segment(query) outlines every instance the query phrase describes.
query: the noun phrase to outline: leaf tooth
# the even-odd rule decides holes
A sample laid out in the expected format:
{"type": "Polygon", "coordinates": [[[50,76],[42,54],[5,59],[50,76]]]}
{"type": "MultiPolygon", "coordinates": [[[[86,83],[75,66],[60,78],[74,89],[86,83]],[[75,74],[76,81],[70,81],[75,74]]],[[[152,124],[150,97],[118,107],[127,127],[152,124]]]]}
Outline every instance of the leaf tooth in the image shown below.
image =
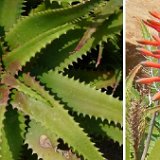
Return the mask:
{"type": "MultiPolygon", "coordinates": [[[[79,156],[85,157],[83,155],[78,152],[79,151],[75,149],[70,145],[66,142],[65,141],[63,142],[67,143],[70,148],[72,148],[73,153],[74,152],[79,156]]],[[[84,129],[79,126],[79,127],[83,132],[86,137],[87,135],[87,137],[90,141],[90,142],[93,146],[95,146],[95,143],[91,141],[91,139],[85,131],[84,133],[84,129]]],[[[103,154],[101,153],[99,148],[95,147],[94,147],[95,149],[95,150],[99,152],[99,153],[103,158],[103,154]]],[[[77,123],[76,121],[77,125],[79,125],[78,121],[77,123]]],[[[104,160],[105,160],[105,159],[104,158],[104,160]]]]}
{"type": "MultiPolygon", "coordinates": [[[[5,119],[5,114],[7,111],[6,107],[8,103],[10,91],[4,87],[3,89],[3,86],[0,87],[1,94],[5,94],[1,96],[5,98],[4,99],[0,99],[0,145],[2,142],[2,130],[4,127],[4,123],[3,123],[5,119]]],[[[1,149],[1,144],[0,146],[0,151],[1,149]]]]}
{"type": "MultiPolygon", "coordinates": [[[[25,143],[26,145],[27,143],[29,147],[28,148],[32,149],[33,153],[36,153],[39,159],[42,158],[44,158],[43,154],[41,153],[41,149],[40,151],[38,147],[37,149],[34,143],[35,142],[31,142],[31,140],[35,138],[35,137],[31,139],[30,138],[26,138],[25,143]],[[34,144],[33,146],[32,144],[33,144],[34,144]]],[[[53,152],[57,152],[57,147],[59,143],[58,141],[57,141],[59,137],[57,135],[56,139],[55,139],[52,141],[50,136],[47,134],[49,133],[46,129],[46,128],[43,130],[40,129],[38,134],[39,139],[41,137],[39,137],[42,133],[43,136],[43,132],[46,132],[46,134],[48,137],[49,138],[50,138],[52,144],[52,148],[50,149],[53,149],[53,152]]],[[[29,132],[26,134],[30,137],[33,137],[36,133],[34,133],[34,135],[33,136],[33,132],[34,132],[36,132],[31,130],[33,129],[29,128],[29,132]]],[[[38,122],[36,122],[40,124],[40,128],[42,125],[42,124],[38,122]]],[[[59,153],[54,153],[57,154],[59,153]]],[[[34,127],[33,125],[32,127],[34,127]]],[[[39,143],[38,145],[40,145],[39,143]]],[[[37,142],[37,139],[36,140],[37,142]]],[[[39,140],[40,142],[40,139],[39,140]]]]}
{"type": "Polygon", "coordinates": [[[25,141],[25,142],[23,143],[27,145],[27,149],[32,151],[31,152],[32,156],[34,154],[36,154],[39,160],[41,157],[39,157],[39,156],[32,148],[34,147],[25,141]]]}
{"type": "MultiPolygon", "coordinates": [[[[85,87],[84,89],[88,92],[88,93],[93,91],[95,94],[95,96],[98,95],[102,98],[106,98],[106,94],[99,91],[101,93],[98,93],[94,90],[96,89],[91,88],[89,84],[88,85],[84,84],[83,85],[80,81],[79,83],[79,79],[76,80],[75,81],[73,76],[72,79],[68,78],[68,75],[57,74],[50,70],[48,74],[46,73],[41,76],[45,78],[44,79],[42,78],[43,79],[40,78],[43,84],[44,83],[46,82],[44,80],[50,75],[57,77],[55,80],[55,84],[56,83],[56,79],[58,78],[62,78],[63,75],[63,79],[65,82],[65,80],[69,82],[70,83],[74,82],[74,86],[85,87]]],[[[65,99],[65,94],[61,94],[59,91],[55,91],[56,92],[57,92],[63,103],[63,101],[65,102],[69,102],[71,106],[72,110],[71,108],[72,111],[77,113],[80,114],[79,112],[85,112],[84,116],[86,114],[92,115],[90,114],[92,114],[96,117],[96,114],[91,111],[85,111],[78,108],[74,108],[73,104],[71,103],[69,99],[65,99]]],[[[110,100],[112,99],[116,105],[117,104],[118,104],[117,108],[118,106],[119,108],[121,104],[121,102],[115,98],[114,100],[112,95],[107,95],[108,99],[110,100]]],[[[122,126],[121,118],[117,119],[115,116],[113,119],[115,122],[116,125],[118,120],[120,124],[121,123],[122,126]],[[117,120],[115,120],[116,118],[117,120]]],[[[108,120],[109,117],[112,117],[110,114],[108,118],[106,114],[105,116],[104,114],[104,118],[108,120]]],[[[49,83],[48,85],[47,83],[47,87],[50,88],[54,89],[54,86],[52,88],[49,83]]],[[[118,114],[118,110],[120,111],[121,113],[121,108],[117,110],[115,107],[115,109],[118,114]]],[[[100,117],[98,116],[103,117],[103,116],[97,115],[98,117],[100,117]]],[[[102,105],[105,106],[105,105],[106,104],[102,105]]],[[[54,91],[53,89],[53,93],[54,91]]],[[[112,118],[111,119],[112,121],[112,118]]]]}
{"type": "MultiPolygon", "coordinates": [[[[2,136],[2,131],[4,127],[4,123],[3,123],[5,119],[5,114],[7,110],[6,111],[6,106],[0,106],[0,112],[1,110],[0,116],[1,114],[0,119],[0,128],[1,126],[0,131],[0,145],[2,142],[2,138],[3,134],[2,136]]],[[[1,149],[1,144],[0,147],[0,152],[2,148],[1,149]]],[[[1,159],[1,155],[0,153],[0,157],[1,159]]]]}
{"type": "MultiPolygon", "coordinates": [[[[35,49],[31,51],[30,49],[29,54],[30,55],[28,55],[23,58],[23,62],[21,59],[21,64],[20,64],[16,67],[14,71],[12,71],[14,74],[15,70],[21,69],[20,68],[21,65],[22,67],[25,66],[26,63],[30,61],[31,58],[36,57],[34,56],[38,53],[41,53],[39,52],[53,41],[53,38],[51,38],[49,39],[44,43],[43,41],[41,42],[40,43],[38,48],[33,48],[35,49]]],[[[68,31],[68,30],[72,29],[71,30],[75,28],[75,26],[70,25],[68,27],[66,23],[63,27],[62,25],[62,28],[67,26],[67,31],[63,32],[65,33],[61,33],[58,35],[59,34],[55,35],[55,34],[52,36],[56,35],[55,36],[54,39],[58,39],[62,34],[66,34],[68,31]]],[[[17,52],[15,50],[12,52],[11,61],[14,61],[12,60],[13,56],[13,52],[17,52]]],[[[4,60],[6,61],[7,64],[8,62],[7,63],[8,59],[4,60]]],[[[9,62],[10,61],[10,57],[6,57],[9,58],[9,62]]],[[[28,45],[27,43],[26,45],[28,45]]],[[[14,58],[15,60],[15,57],[14,58]]]]}
{"type": "MultiPolygon", "coordinates": [[[[40,119],[38,120],[41,123],[42,126],[45,127],[45,128],[50,130],[53,127],[49,128],[49,126],[46,125],[46,121],[43,122],[40,119]]],[[[36,115],[36,113],[33,114],[32,113],[29,113],[30,114],[31,120],[32,118],[35,119],[35,117],[32,117],[36,115]]],[[[67,110],[62,110],[59,107],[61,106],[58,107],[59,109],[57,110],[58,112],[60,110],[64,112],[67,112],[68,113],[68,111],[67,110]]],[[[86,137],[85,139],[86,139],[87,143],[89,144],[89,140],[87,140],[88,138],[85,136],[84,137],[86,137]],[[86,138],[87,138],[87,139],[86,138]]],[[[75,123],[75,128],[76,126],[79,128],[78,126],[80,126],[77,123],[75,123]],[[78,125],[78,126],[77,126],[78,125]]],[[[65,142],[65,138],[63,137],[63,134],[60,134],[62,136],[62,138],[64,138],[64,142],[65,142]]],[[[72,120],[73,121],[73,117],[70,117],[70,120],[72,120]]],[[[99,155],[100,158],[100,154],[99,153],[97,153],[97,156],[99,155]]],[[[57,131],[57,135],[60,131],[57,131]]],[[[96,151],[96,149],[93,148],[91,148],[96,151]]],[[[27,112],[32,112],[28,110],[27,112]]],[[[83,153],[83,150],[80,152],[83,153]]],[[[25,97],[24,97],[24,101],[25,101],[25,97]]],[[[37,106],[38,108],[40,107],[37,106]]],[[[82,128],[80,130],[82,130],[82,128]]],[[[67,141],[69,141],[66,139],[67,141]]],[[[74,144],[73,147],[74,147],[74,144]]],[[[72,144],[72,143],[70,142],[72,144]]],[[[86,154],[84,153],[84,154],[86,154]]],[[[17,97],[18,98],[18,97],[17,97]]],[[[18,99],[17,99],[18,100],[18,99]]],[[[15,102],[16,102],[16,101],[15,102]]],[[[22,102],[23,103],[23,102],[22,102]]],[[[40,111],[40,110],[39,111],[40,111]]],[[[81,146],[81,145],[80,145],[81,146]]]]}
{"type": "Polygon", "coordinates": [[[80,59],[82,60],[83,59],[83,55],[88,55],[86,54],[90,53],[91,48],[90,47],[88,48],[86,49],[88,50],[84,49],[86,50],[82,53],[81,53],[78,51],[76,51],[76,52],[72,54],[61,63],[60,63],[59,67],[56,67],[57,72],[58,71],[61,71],[65,69],[67,66],[71,65],[72,66],[74,61],[75,62],[77,63],[77,60],[80,59]]]}
{"type": "MultiPolygon", "coordinates": [[[[35,56],[38,52],[39,54],[41,50],[46,47],[46,45],[51,43],[53,41],[51,40],[47,42],[47,43],[42,45],[41,48],[38,49],[35,53],[36,54],[32,54],[31,52],[31,56],[26,57],[26,59],[24,59],[24,61],[20,64],[22,65],[17,68],[16,67],[16,71],[23,69],[21,68],[25,66],[27,62],[29,62],[31,58],[35,57],[35,56]]],[[[56,37],[59,38],[59,36],[56,37]]],[[[33,50],[33,52],[34,52],[34,51],[33,50]]]]}
{"type": "MultiPolygon", "coordinates": [[[[13,24],[11,28],[8,29],[8,31],[6,31],[6,36],[11,33],[12,33],[12,30],[13,32],[19,22],[25,18],[27,17],[24,16],[22,16],[15,21],[17,22],[13,24]]],[[[7,41],[6,38],[5,41],[7,41]]],[[[10,46],[9,43],[8,45],[10,46]]],[[[12,48],[11,47],[11,49],[12,49],[12,48]]]]}

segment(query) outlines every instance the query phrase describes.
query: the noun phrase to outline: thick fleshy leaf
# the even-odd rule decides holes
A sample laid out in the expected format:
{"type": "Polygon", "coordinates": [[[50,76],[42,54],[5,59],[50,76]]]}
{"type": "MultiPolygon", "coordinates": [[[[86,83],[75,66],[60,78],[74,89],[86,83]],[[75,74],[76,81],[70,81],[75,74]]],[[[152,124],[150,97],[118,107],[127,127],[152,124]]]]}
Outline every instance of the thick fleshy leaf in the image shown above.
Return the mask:
{"type": "Polygon", "coordinates": [[[30,127],[27,134],[26,133],[26,137],[25,144],[26,142],[28,144],[28,148],[30,148],[34,151],[31,153],[36,153],[39,159],[40,158],[50,160],[56,159],[57,160],[66,160],[67,158],[73,160],[79,160],[79,158],[77,158],[75,154],[70,151],[72,150],[63,150],[58,147],[58,140],[57,142],[58,137],[54,134],[50,132],[45,128],[41,126],[41,124],[36,122],[33,120],[31,120],[30,124],[29,122],[29,127],[30,127]]]}
{"type": "Polygon", "coordinates": [[[60,66],[56,67],[56,71],[60,71],[64,69],[64,68],[68,68],[68,66],[73,64],[73,62],[77,62],[77,58],[82,59],[83,54],[84,55],[87,55],[87,52],[90,52],[93,47],[94,49],[97,45],[102,43],[103,42],[107,42],[107,39],[110,38],[114,37],[114,35],[120,33],[120,32],[122,28],[122,15],[121,11],[110,16],[108,20],[104,21],[101,25],[96,28],[96,32],[90,37],[92,38],[87,39],[86,43],[80,47],[77,51],[75,51],[68,57],[63,60],[63,62],[61,62],[60,66]]]}
{"type": "Polygon", "coordinates": [[[57,152],[56,153],[57,141],[58,137],[54,134],[52,134],[49,132],[43,127],[42,127],[40,123],[37,123],[33,120],[32,119],[30,123],[29,124],[28,134],[27,132],[25,142],[26,143],[28,144],[28,148],[31,148],[33,151],[33,153],[36,153],[39,159],[40,158],[41,158],[49,160],[54,160],[52,159],[61,160],[65,160],[64,157],[57,152]]]}
{"type": "Polygon", "coordinates": [[[4,129],[4,127],[1,131],[2,136],[1,141],[1,143],[0,150],[1,148],[0,153],[0,157],[1,159],[5,159],[6,158],[8,160],[14,160],[14,158],[13,158],[11,150],[10,150],[6,135],[4,129]]]}
{"type": "Polygon", "coordinates": [[[155,143],[155,144],[152,150],[147,159],[148,160],[159,160],[160,158],[159,149],[160,151],[160,140],[157,140],[155,143]]]}
{"type": "Polygon", "coordinates": [[[87,116],[85,117],[81,116],[77,116],[76,114],[75,119],[79,124],[80,122],[80,126],[88,133],[90,134],[88,135],[93,135],[97,136],[106,137],[111,139],[115,142],[118,142],[120,146],[121,144],[122,146],[123,140],[123,133],[122,129],[118,128],[120,127],[114,126],[112,123],[111,125],[105,122],[103,122],[99,119],[97,120],[94,118],[90,118],[87,116]]]}
{"type": "Polygon", "coordinates": [[[78,79],[82,82],[85,81],[83,82],[87,83],[91,85],[89,86],[96,87],[96,89],[104,88],[108,86],[112,86],[113,87],[116,83],[118,81],[118,77],[121,76],[121,73],[114,71],[116,72],[110,71],[95,71],[89,70],[75,69],[71,69],[67,71],[67,73],[69,76],[70,77],[74,77],[74,79],[78,79]]]}
{"type": "Polygon", "coordinates": [[[26,43],[20,47],[17,48],[12,51],[8,54],[3,57],[3,61],[6,69],[7,70],[12,73],[14,73],[20,69],[21,69],[21,67],[27,63],[31,58],[35,56],[37,52],[38,52],[54,39],[59,38],[60,35],[64,34],[69,30],[75,27],[72,25],[66,24],[59,27],[55,28],[54,28],[43,33],[42,33],[26,43]]]}
{"type": "Polygon", "coordinates": [[[63,108],[59,103],[55,101],[55,105],[52,107],[49,106],[49,104],[38,101],[28,96],[27,96],[21,92],[16,92],[15,90],[15,95],[13,96],[12,105],[20,110],[22,110],[25,114],[29,115],[31,119],[33,119],[37,122],[38,122],[52,133],[53,132],[59,137],[63,139],[65,143],[67,143],[76,151],[81,155],[82,155],[87,159],[91,160],[93,159],[104,160],[104,159],[90,141],[88,137],[84,134],[82,130],[78,125],[63,108]],[[80,139],[81,141],[78,140],[80,139]]]}
{"type": "Polygon", "coordinates": [[[37,52],[40,52],[41,49],[46,47],[46,45],[50,43],[61,35],[66,33],[69,30],[74,28],[73,21],[76,22],[77,19],[85,15],[97,5],[98,5],[101,0],[97,1],[93,0],[91,1],[86,3],[85,5],[83,4],[76,5],[76,6],[65,9],[50,10],[39,12],[36,14],[31,15],[19,21],[14,27],[6,36],[6,40],[9,46],[12,51],[8,54],[3,57],[4,64],[6,68],[9,72],[14,73],[19,70],[20,70],[22,66],[26,64],[26,62],[36,55],[37,52]],[[77,10],[81,10],[78,13],[77,10]]]}
{"type": "Polygon", "coordinates": [[[117,99],[112,97],[112,95],[107,95],[96,90],[92,88],[88,85],[83,84],[68,78],[52,71],[48,72],[49,73],[44,74],[40,77],[40,81],[45,84],[46,84],[47,87],[51,89],[53,93],[55,93],[58,97],[62,99],[62,101],[67,103],[68,106],[74,111],[78,112],[78,114],[82,113],[84,115],[88,114],[87,115],[96,117],[97,118],[106,119],[109,121],[113,121],[116,123],[120,123],[122,126],[122,102],[117,99]]]}
{"type": "Polygon", "coordinates": [[[3,122],[5,117],[6,107],[7,106],[1,105],[0,106],[0,158],[3,157],[4,154],[2,153],[4,152],[3,150],[4,148],[3,149],[4,139],[4,126],[3,122]]]}
{"type": "MultiPolygon", "coordinates": [[[[98,26],[97,28],[95,24],[94,24],[96,28],[96,32],[89,37],[88,39],[84,38],[84,41],[86,41],[86,43],[82,42],[82,44],[80,48],[77,43],[83,39],[83,35],[85,31],[84,29],[80,28],[69,31],[66,35],[64,35],[52,43],[43,50],[41,52],[42,54],[38,60],[39,63],[33,68],[33,73],[35,74],[36,73],[40,74],[45,71],[51,69],[59,71],[61,71],[65,68],[68,68],[69,65],[73,65],[73,62],[77,62],[78,59],[83,59],[83,55],[87,55],[91,50],[92,48],[96,48],[97,45],[101,43],[106,42],[108,38],[115,39],[115,35],[120,33],[120,32],[122,28],[122,16],[121,11],[119,14],[119,12],[110,16],[108,16],[116,10],[106,12],[108,13],[107,18],[104,23],[101,22],[98,26]],[[78,50],[76,52],[75,50],[78,46],[78,50]],[[66,43],[66,39],[68,40],[66,43]],[[41,65],[38,64],[40,63],[41,65]]],[[[86,25],[86,24],[85,20],[80,23],[80,27],[82,25],[86,25]]],[[[91,24],[95,22],[87,22],[89,27],[93,25],[91,24]]],[[[106,5],[110,10],[110,5],[106,5]]]]}
{"type": "Polygon", "coordinates": [[[5,118],[3,122],[4,123],[4,127],[2,131],[2,138],[0,154],[2,159],[6,159],[11,160],[17,159],[19,158],[23,143],[23,140],[25,131],[25,127],[24,122],[25,120],[23,116],[16,111],[18,110],[14,110],[10,107],[8,107],[8,109],[6,113],[5,114],[5,118]]]}
{"type": "Polygon", "coordinates": [[[8,43],[10,47],[10,49],[13,49],[18,47],[22,45],[32,39],[33,39],[38,36],[45,33],[47,31],[52,30],[52,29],[65,24],[66,23],[72,22],[78,18],[83,16],[89,12],[91,10],[97,5],[98,5],[101,0],[94,0],[90,1],[85,4],[76,5],[76,6],[65,9],[49,10],[42,12],[36,13],[38,14],[31,15],[19,21],[14,27],[6,36],[6,40],[8,43]]]}
{"type": "Polygon", "coordinates": [[[35,90],[27,86],[17,79],[12,75],[7,73],[6,72],[3,76],[2,74],[2,82],[3,82],[8,86],[12,88],[16,88],[16,89],[25,93],[26,94],[32,96],[30,97],[34,97],[34,98],[43,102],[47,102],[46,101],[42,96],[38,94],[34,91],[32,90],[35,90]]]}
{"type": "MultiPolygon", "coordinates": [[[[52,2],[58,2],[60,5],[61,3],[69,3],[70,4],[74,2],[85,2],[86,0],[50,0],[50,1],[52,3],[52,2]]],[[[88,0],[87,1],[88,1],[88,0]]]]}
{"type": "MultiPolygon", "coordinates": [[[[45,91],[42,85],[41,87],[40,84],[32,77],[28,75],[30,74],[23,74],[23,75],[20,79],[24,84],[33,89],[36,93],[40,95],[44,98],[49,102],[54,105],[53,98],[52,96],[48,94],[49,93],[45,91]]],[[[93,123],[94,127],[92,127],[96,129],[95,124],[100,125],[96,127],[99,128],[101,128],[102,132],[105,132],[106,130],[106,135],[107,135],[112,138],[116,141],[118,141],[121,145],[122,143],[122,132],[118,128],[111,126],[105,125],[105,123],[101,123],[101,120],[100,122],[95,120],[96,119],[92,119],[91,121],[90,119],[91,123],[93,123]]],[[[85,119],[83,119],[80,124],[84,124],[83,121],[85,121],[85,119]]],[[[89,121],[88,119],[86,124],[87,126],[89,122],[89,121]]],[[[95,129],[91,129],[92,134],[93,132],[93,130],[95,129]]],[[[22,90],[21,90],[22,92],[24,91],[22,90]]],[[[90,127],[91,125],[91,124],[89,125],[90,127]]],[[[83,125],[81,126],[85,127],[83,125]]],[[[32,95],[31,93],[30,95],[32,95]]]]}
{"type": "MultiPolygon", "coordinates": [[[[12,0],[14,1],[6,0],[1,0],[0,3],[0,27],[2,27],[4,27],[5,31],[8,31],[13,25],[14,24],[16,23],[17,19],[21,16],[23,4],[24,0],[12,0]]],[[[0,28],[0,32],[1,32],[1,28],[0,28]]]]}
{"type": "Polygon", "coordinates": [[[3,145],[4,145],[6,140],[4,132],[4,123],[6,108],[8,103],[9,95],[9,88],[8,90],[6,86],[0,86],[0,158],[4,156],[3,145]]]}

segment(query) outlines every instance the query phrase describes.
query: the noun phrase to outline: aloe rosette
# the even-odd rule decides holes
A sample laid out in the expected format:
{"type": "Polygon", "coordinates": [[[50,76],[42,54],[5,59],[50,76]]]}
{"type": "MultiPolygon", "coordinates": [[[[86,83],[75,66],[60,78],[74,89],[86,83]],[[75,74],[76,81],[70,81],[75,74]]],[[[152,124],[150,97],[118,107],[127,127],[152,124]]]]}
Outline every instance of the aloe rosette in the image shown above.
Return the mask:
{"type": "MultiPolygon", "coordinates": [[[[122,29],[122,0],[111,0],[107,1],[103,0],[53,0],[35,1],[36,7],[31,4],[31,11],[25,10],[30,7],[29,3],[33,1],[17,0],[12,1],[6,0],[1,0],[0,3],[0,160],[31,159],[32,154],[36,155],[35,159],[54,160],[63,160],[70,159],[79,160],[80,158],[90,160],[105,160],[104,156],[94,143],[90,137],[92,135],[100,135],[111,139],[115,142],[122,144],[122,101],[112,95],[108,95],[100,91],[101,88],[112,86],[120,82],[119,74],[121,69],[117,68],[113,72],[106,69],[104,71],[82,68],[77,69],[74,65],[79,65],[79,60],[84,61],[84,57],[91,53],[98,46],[103,51],[109,40],[119,36],[122,29]],[[93,127],[88,128],[88,120],[93,127]],[[31,150],[30,155],[24,152],[31,150]],[[81,76],[81,70],[86,77],[81,76]],[[68,146],[63,150],[64,144],[68,146]]],[[[98,67],[103,64],[99,59],[98,64],[94,60],[94,66],[98,67]]],[[[115,50],[119,52],[120,47],[115,50]]]]}

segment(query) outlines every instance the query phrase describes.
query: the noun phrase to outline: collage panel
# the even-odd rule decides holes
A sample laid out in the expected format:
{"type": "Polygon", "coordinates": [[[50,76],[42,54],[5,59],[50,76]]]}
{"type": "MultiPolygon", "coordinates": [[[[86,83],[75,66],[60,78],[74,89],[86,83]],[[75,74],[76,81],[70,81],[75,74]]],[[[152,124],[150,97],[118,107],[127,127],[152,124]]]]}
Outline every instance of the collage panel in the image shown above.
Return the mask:
{"type": "Polygon", "coordinates": [[[159,72],[160,64],[160,12],[158,4],[160,2],[157,0],[137,0],[133,1],[129,0],[126,0],[126,22],[125,26],[126,28],[125,34],[126,36],[125,42],[126,40],[126,99],[125,97],[126,104],[125,108],[126,112],[126,116],[125,123],[126,121],[125,148],[125,160],[160,160],[160,117],[159,113],[160,109],[159,102],[160,98],[160,94],[159,90],[160,86],[160,70],[159,72]]]}
{"type": "Polygon", "coordinates": [[[123,56],[123,0],[0,0],[0,160],[123,160],[123,56]]]}

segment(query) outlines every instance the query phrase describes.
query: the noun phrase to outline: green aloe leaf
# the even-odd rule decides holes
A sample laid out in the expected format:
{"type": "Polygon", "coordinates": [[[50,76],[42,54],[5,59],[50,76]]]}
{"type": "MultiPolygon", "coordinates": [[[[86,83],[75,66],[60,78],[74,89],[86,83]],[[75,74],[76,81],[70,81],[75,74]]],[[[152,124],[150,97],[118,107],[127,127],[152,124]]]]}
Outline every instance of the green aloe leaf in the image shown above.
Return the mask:
{"type": "MultiPolygon", "coordinates": [[[[50,0],[50,1],[52,3],[52,2],[58,2],[60,5],[61,3],[69,3],[70,4],[74,2],[85,2],[86,0],[50,0]]],[[[87,1],[88,1],[88,0],[87,1]]]]}
{"type": "Polygon", "coordinates": [[[113,121],[116,123],[120,123],[122,126],[122,102],[117,99],[112,97],[112,95],[107,95],[97,91],[89,86],[86,85],[74,80],[56,73],[56,72],[51,71],[49,72],[44,74],[40,77],[40,81],[45,84],[49,88],[51,88],[52,92],[56,94],[57,94],[58,97],[62,99],[62,101],[67,103],[67,105],[80,114],[81,113],[85,115],[86,114],[90,116],[93,116],[97,118],[106,119],[109,121],[113,121]]]}
{"type": "Polygon", "coordinates": [[[37,153],[38,158],[41,158],[49,160],[54,160],[52,159],[61,160],[66,160],[66,158],[74,160],[78,160],[78,159],[75,154],[74,155],[71,151],[63,150],[59,148],[58,147],[59,142],[57,141],[58,139],[58,137],[54,134],[50,132],[43,127],[42,127],[40,123],[38,123],[33,120],[31,120],[31,122],[29,124],[29,129],[27,135],[26,133],[26,138],[25,143],[29,144],[28,145],[28,148],[31,148],[33,151],[33,153],[37,153]]]}
{"type": "Polygon", "coordinates": [[[0,159],[2,160],[6,158],[8,160],[14,160],[14,159],[10,150],[9,145],[7,141],[7,139],[4,129],[2,129],[1,132],[2,136],[1,141],[1,146],[0,155],[0,159]]]}
{"type": "Polygon", "coordinates": [[[27,96],[21,92],[15,91],[15,95],[13,96],[12,105],[20,110],[21,110],[26,114],[30,116],[30,118],[38,122],[52,133],[52,132],[56,134],[59,137],[63,139],[65,143],[67,143],[71,146],[72,146],[74,150],[85,157],[85,159],[91,160],[96,159],[100,160],[104,160],[104,159],[90,141],[88,137],[83,133],[81,128],[74,122],[73,118],[70,117],[66,110],[64,110],[62,106],[57,102],[57,104],[55,100],[55,104],[52,108],[46,103],[41,102],[34,99],[28,96],[27,96]],[[81,139],[81,141],[78,140],[81,139]]]}
{"type": "Polygon", "coordinates": [[[148,160],[159,160],[160,158],[159,149],[160,151],[160,139],[156,141],[154,146],[152,150],[147,159],[148,160]]]}
{"type": "MultiPolygon", "coordinates": [[[[7,0],[1,0],[0,3],[0,27],[4,27],[4,30],[7,31],[16,23],[17,19],[21,16],[23,4],[24,0],[11,0],[13,1],[7,0]]],[[[1,33],[1,28],[0,31],[1,33]]]]}
{"type": "Polygon", "coordinates": [[[122,76],[121,75],[121,73],[114,71],[116,72],[112,71],[95,71],[91,70],[75,69],[71,69],[67,71],[67,73],[69,76],[70,77],[74,77],[74,79],[78,79],[82,82],[84,81],[86,83],[90,84],[91,87],[96,87],[96,89],[104,88],[108,86],[114,86],[118,80],[118,77],[122,76]],[[89,75],[91,76],[88,76],[89,75]]]}
{"type": "MultiPolygon", "coordinates": [[[[0,88],[0,160],[2,156],[3,159],[6,152],[7,154],[7,149],[6,149],[8,146],[6,142],[6,139],[4,129],[4,121],[5,117],[6,109],[8,102],[9,95],[9,91],[6,86],[1,85],[0,88]],[[6,150],[3,150],[4,149],[6,150]]],[[[8,159],[9,160],[10,160],[10,155],[7,156],[9,156],[8,159]]]]}
{"type": "Polygon", "coordinates": [[[88,133],[90,134],[88,135],[93,135],[97,136],[106,137],[111,139],[115,142],[118,142],[120,146],[121,145],[123,144],[123,133],[122,129],[121,129],[116,126],[115,127],[112,123],[111,125],[105,122],[103,122],[99,119],[97,120],[94,118],[90,118],[87,116],[85,117],[81,116],[77,116],[76,114],[75,119],[79,124],[80,122],[80,126],[88,133]]]}
{"type": "Polygon", "coordinates": [[[10,49],[13,49],[18,47],[22,45],[32,39],[49,30],[73,21],[85,15],[97,5],[99,4],[100,0],[92,0],[92,1],[85,3],[87,4],[76,5],[76,6],[65,9],[49,10],[42,12],[36,13],[38,14],[31,15],[19,21],[13,28],[6,36],[6,40],[8,43],[10,47],[10,49]]]}
{"type": "Polygon", "coordinates": [[[21,148],[23,144],[23,140],[25,131],[25,126],[24,122],[25,120],[23,116],[16,111],[18,110],[14,110],[10,107],[8,107],[8,109],[5,113],[5,118],[3,122],[4,127],[2,130],[2,138],[0,154],[2,159],[13,160],[18,159],[19,155],[20,157],[21,148]],[[14,135],[13,133],[14,130],[14,135]]]}
{"type": "Polygon", "coordinates": [[[18,70],[20,70],[23,65],[33,57],[34,57],[36,53],[40,51],[41,49],[46,47],[46,45],[55,39],[58,38],[69,30],[74,28],[75,26],[73,24],[69,24],[69,22],[73,22],[75,19],[79,18],[90,11],[98,2],[93,0],[92,2],[87,2],[87,4],[83,5],[78,5],[74,7],[68,8],[70,9],[64,9],[52,10],[36,13],[38,14],[31,15],[21,20],[15,26],[6,36],[6,40],[12,50],[11,53],[8,54],[3,57],[3,61],[6,68],[9,72],[14,73],[18,70]],[[74,14],[71,12],[75,12],[75,9],[77,14],[74,14]],[[77,10],[81,10],[78,13],[77,10]]]}
{"type": "Polygon", "coordinates": [[[62,35],[59,39],[57,39],[47,46],[46,48],[42,49],[38,59],[37,58],[37,63],[33,69],[32,68],[32,73],[41,74],[44,72],[49,71],[47,70],[53,69],[53,70],[59,66],[62,62],[70,56],[72,51],[73,51],[81,37],[83,35],[84,29],[82,29],[78,27],[73,30],[69,30],[66,34],[62,35]],[[67,42],[66,40],[67,38],[67,42]],[[54,49],[54,53],[53,51],[54,49]]]}
{"type": "Polygon", "coordinates": [[[51,134],[51,132],[48,132],[41,124],[36,122],[33,120],[32,119],[30,123],[29,124],[28,134],[27,132],[26,136],[25,143],[28,144],[28,148],[31,148],[35,154],[36,152],[39,159],[40,158],[41,158],[49,160],[55,159],[58,160],[65,160],[64,157],[57,152],[56,153],[57,141],[58,137],[54,134],[51,134]]]}
{"type": "Polygon", "coordinates": [[[4,126],[3,121],[5,117],[6,107],[7,106],[0,105],[0,160],[2,156],[3,158],[4,154],[3,151],[4,153],[3,149],[6,148],[2,145],[4,145],[4,136],[5,138],[4,133],[4,126]]]}
{"type": "Polygon", "coordinates": [[[113,38],[115,34],[121,33],[120,32],[122,28],[122,15],[121,11],[110,16],[108,20],[105,21],[100,25],[96,28],[96,32],[88,39],[87,40],[78,50],[73,50],[69,57],[67,56],[60,64],[55,70],[57,71],[61,71],[65,68],[68,68],[68,66],[73,64],[73,62],[77,62],[77,59],[82,59],[82,56],[89,54],[86,52],[90,52],[92,48],[96,48],[97,45],[102,43],[103,42],[107,42],[108,38],[113,38]]]}
{"type": "Polygon", "coordinates": [[[34,57],[37,52],[38,52],[48,44],[46,43],[51,43],[51,41],[57,38],[61,35],[66,33],[69,30],[75,27],[73,25],[66,24],[59,27],[55,28],[54,28],[43,33],[29,41],[22,46],[18,48],[15,49],[8,54],[3,57],[3,61],[6,68],[9,72],[14,73],[20,69],[21,69],[21,66],[25,65],[27,61],[28,61],[33,57],[34,57]]]}

